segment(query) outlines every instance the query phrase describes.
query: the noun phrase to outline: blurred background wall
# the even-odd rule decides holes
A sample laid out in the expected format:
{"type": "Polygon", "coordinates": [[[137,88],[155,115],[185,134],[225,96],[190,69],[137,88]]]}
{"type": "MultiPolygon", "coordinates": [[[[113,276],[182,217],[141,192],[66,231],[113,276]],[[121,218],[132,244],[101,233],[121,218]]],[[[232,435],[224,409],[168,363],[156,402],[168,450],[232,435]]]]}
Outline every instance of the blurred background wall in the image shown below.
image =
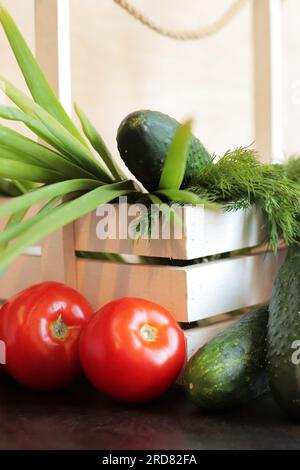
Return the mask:
{"type": "MultiPolygon", "coordinates": [[[[226,149],[253,143],[252,94],[252,31],[250,2],[226,28],[212,37],[202,40],[187,42],[181,42],[162,37],[139,24],[110,0],[70,0],[71,8],[73,97],[93,120],[112,149],[116,150],[115,141],[117,127],[123,117],[131,111],[142,108],[157,109],[170,114],[180,120],[192,116],[195,120],[195,131],[211,152],[223,153],[226,149]]],[[[283,0],[284,116],[284,151],[287,155],[300,151],[300,133],[298,129],[300,122],[300,37],[299,32],[300,0],[283,0]]],[[[233,0],[130,0],[133,4],[158,23],[169,28],[180,29],[192,29],[212,22],[228,8],[233,0]]],[[[3,0],[32,46],[34,47],[33,13],[34,0],[3,0]]],[[[25,87],[2,31],[0,37],[1,63],[1,73],[23,88],[25,87]]]]}

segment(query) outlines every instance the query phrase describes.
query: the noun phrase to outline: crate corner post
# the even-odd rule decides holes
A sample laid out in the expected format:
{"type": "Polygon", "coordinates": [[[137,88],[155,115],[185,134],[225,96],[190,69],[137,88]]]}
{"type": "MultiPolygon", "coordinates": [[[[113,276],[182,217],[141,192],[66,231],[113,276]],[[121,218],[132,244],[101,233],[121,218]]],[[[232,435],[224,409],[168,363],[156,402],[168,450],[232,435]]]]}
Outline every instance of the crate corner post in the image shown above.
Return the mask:
{"type": "MultiPolygon", "coordinates": [[[[36,56],[47,77],[53,88],[67,112],[71,115],[72,109],[71,86],[70,36],[70,4],[69,0],[34,0],[35,24],[35,46],[36,56]]],[[[76,267],[74,233],[74,225],[70,224],[47,237],[42,243],[41,270],[42,280],[53,280],[65,283],[75,288],[77,284],[76,277],[76,267]]]]}
{"type": "Polygon", "coordinates": [[[285,161],[283,150],[283,94],[282,75],[283,71],[282,60],[282,0],[253,0],[252,5],[253,56],[253,72],[254,88],[253,92],[254,114],[254,125],[255,147],[261,158],[264,163],[268,163],[272,161],[281,162],[285,161]]]}

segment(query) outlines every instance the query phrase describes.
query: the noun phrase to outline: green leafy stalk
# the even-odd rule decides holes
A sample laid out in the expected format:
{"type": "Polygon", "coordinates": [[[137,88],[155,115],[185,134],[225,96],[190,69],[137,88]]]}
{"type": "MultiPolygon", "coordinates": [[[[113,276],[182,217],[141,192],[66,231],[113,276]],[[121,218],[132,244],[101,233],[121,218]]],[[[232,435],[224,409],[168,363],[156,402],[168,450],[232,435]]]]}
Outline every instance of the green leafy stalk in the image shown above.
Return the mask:
{"type": "Polygon", "coordinates": [[[8,81],[2,77],[0,77],[0,89],[26,114],[33,117],[42,123],[44,127],[48,130],[48,140],[50,135],[55,136],[49,143],[58,150],[64,152],[79,165],[86,165],[89,170],[96,176],[97,176],[104,182],[113,182],[99,162],[90,151],[89,149],[82,144],[52,116],[40,106],[29,98],[8,81]]]}
{"type": "Polygon", "coordinates": [[[92,180],[78,179],[80,180],[74,180],[66,181],[41,187],[11,200],[5,204],[0,204],[0,218],[6,217],[18,212],[29,208],[41,202],[52,198],[56,196],[64,196],[71,193],[92,190],[101,186],[100,181],[92,180]]]}
{"type": "Polygon", "coordinates": [[[6,197],[14,197],[19,196],[25,193],[30,190],[34,188],[34,183],[22,182],[8,179],[0,178],[0,195],[6,197]]]}
{"type": "Polygon", "coordinates": [[[22,72],[28,87],[35,101],[46,110],[70,132],[81,144],[87,146],[81,135],[59,101],[32,53],[22,34],[4,6],[0,4],[0,21],[22,72]]]}
{"type": "Polygon", "coordinates": [[[0,247],[5,246],[13,239],[17,237],[23,233],[38,222],[44,219],[46,215],[50,213],[52,208],[60,201],[60,197],[54,197],[35,215],[28,219],[22,222],[23,219],[27,212],[27,210],[21,211],[14,214],[11,217],[4,231],[0,235],[0,247]]]}
{"type": "MultiPolygon", "coordinates": [[[[12,243],[9,246],[2,255],[0,259],[0,269],[5,269],[13,260],[18,254],[22,253],[26,247],[37,242],[49,234],[70,223],[90,212],[94,210],[100,205],[105,204],[117,198],[129,193],[128,182],[123,182],[114,184],[102,186],[91,191],[73,200],[54,208],[51,212],[46,214],[42,220],[39,220],[28,228],[12,243]]],[[[134,191],[133,186],[131,191],[134,191]]]]}
{"type": "Polygon", "coordinates": [[[34,182],[51,183],[58,181],[63,181],[65,178],[61,174],[54,170],[47,169],[46,173],[44,168],[34,165],[18,161],[6,159],[2,157],[0,167],[0,177],[21,180],[26,180],[34,182]]]}
{"type": "Polygon", "coordinates": [[[188,191],[186,190],[166,189],[164,190],[159,190],[154,193],[158,195],[165,197],[171,201],[180,203],[184,204],[197,205],[202,205],[207,208],[213,210],[217,210],[221,208],[219,204],[210,201],[206,198],[203,198],[194,192],[188,191]]]}
{"type": "MultiPolygon", "coordinates": [[[[27,214],[27,210],[23,210],[16,213],[11,216],[7,222],[5,226],[5,231],[8,232],[14,229],[14,227],[18,227],[26,215],[27,214]]],[[[0,241],[0,253],[7,248],[7,243],[4,239],[4,243],[0,241]]],[[[3,234],[0,234],[0,240],[2,235],[3,234]]]]}
{"type": "Polygon", "coordinates": [[[75,110],[80,120],[82,127],[83,131],[93,147],[97,152],[100,156],[115,179],[119,181],[125,178],[122,172],[118,167],[115,162],[113,157],[107,147],[101,136],[92,123],[78,106],[79,105],[75,105],[75,110]]]}
{"type": "Polygon", "coordinates": [[[181,187],[184,177],[188,155],[189,148],[192,137],[191,128],[191,121],[187,121],[186,123],[178,127],[169,147],[166,159],[159,183],[159,189],[172,189],[177,190],[181,187]]]}
{"type": "MultiPolygon", "coordinates": [[[[85,169],[70,161],[64,156],[20,134],[5,126],[0,125],[0,145],[2,149],[5,148],[7,152],[11,152],[11,155],[14,154],[14,158],[20,161],[35,163],[40,165],[41,167],[54,169],[69,178],[94,178],[94,175],[85,169]]],[[[0,159],[3,154],[0,148],[0,159]]],[[[0,117],[1,115],[1,105],[0,107],[0,117]]]]}

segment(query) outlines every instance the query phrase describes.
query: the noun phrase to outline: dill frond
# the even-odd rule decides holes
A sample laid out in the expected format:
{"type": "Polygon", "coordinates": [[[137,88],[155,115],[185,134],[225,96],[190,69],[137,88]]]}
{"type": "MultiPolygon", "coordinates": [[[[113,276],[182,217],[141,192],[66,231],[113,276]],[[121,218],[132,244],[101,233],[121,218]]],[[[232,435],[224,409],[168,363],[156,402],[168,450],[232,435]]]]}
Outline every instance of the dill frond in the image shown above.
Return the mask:
{"type": "Polygon", "coordinates": [[[264,165],[259,162],[255,151],[248,148],[237,148],[236,150],[226,152],[220,160],[205,167],[197,176],[188,189],[197,193],[204,190],[217,202],[222,204],[225,210],[231,210],[246,209],[252,206],[260,208],[266,213],[268,224],[269,241],[274,251],[276,251],[279,239],[282,237],[289,246],[300,236],[300,223],[298,217],[300,213],[300,166],[299,159],[291,160],[288,165],[264,165]]]}
{"type": "Polygon", "coordinates": [[[299,183],[300,183],[300,157],[298,156],[292,156],[285,165],[280,165],[282,170],[288,178],[299,183]]]}

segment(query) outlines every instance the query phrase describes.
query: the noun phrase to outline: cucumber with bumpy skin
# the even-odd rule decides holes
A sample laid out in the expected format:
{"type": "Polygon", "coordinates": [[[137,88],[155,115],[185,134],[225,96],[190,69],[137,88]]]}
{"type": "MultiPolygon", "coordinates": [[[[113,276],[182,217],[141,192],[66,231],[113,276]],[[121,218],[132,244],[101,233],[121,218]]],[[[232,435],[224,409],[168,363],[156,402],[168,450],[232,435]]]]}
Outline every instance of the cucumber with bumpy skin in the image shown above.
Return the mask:
{"type": "Polygon", "coordinates": [[[299,352],[300,346],[300,245],[289,254],[290,255],[279,271],[274,284],[270,305],[270,309],[268,331],[268,369],[272,393],[279,404],[293,419],[300,420],[300,365],[299,360],[300,356],[299,352]]]}
{"type": "Polygon", "coordinates": [[[243,316],[239,321],[217,336],[198,351],[191,359],[186,368],[184,375],[184,387],[189,398],[201,409],[205,411],[219,411],[247,403],[268,391],[268,382],[266,370],[266,344],[268,313],[268,307],[263,307],[243,316]]]}
{"type": "MultiPolygon", "coordinates": [[[[158,111],[142,110],[129,114],[122,122],[118,130],[117,139],[118,147],[121,157],[128,168],[149,192],[158,189],[159,182],[166,158],[169,146],[174,136],[177,129],[180,124],[174,119],[158,111]]],[[[212,162],[212,158],[208,152],[197,138],[193,136],[190,145],[184,180],[182,187],[186,187],[191,180],[203,167],[212,162]]]]}

